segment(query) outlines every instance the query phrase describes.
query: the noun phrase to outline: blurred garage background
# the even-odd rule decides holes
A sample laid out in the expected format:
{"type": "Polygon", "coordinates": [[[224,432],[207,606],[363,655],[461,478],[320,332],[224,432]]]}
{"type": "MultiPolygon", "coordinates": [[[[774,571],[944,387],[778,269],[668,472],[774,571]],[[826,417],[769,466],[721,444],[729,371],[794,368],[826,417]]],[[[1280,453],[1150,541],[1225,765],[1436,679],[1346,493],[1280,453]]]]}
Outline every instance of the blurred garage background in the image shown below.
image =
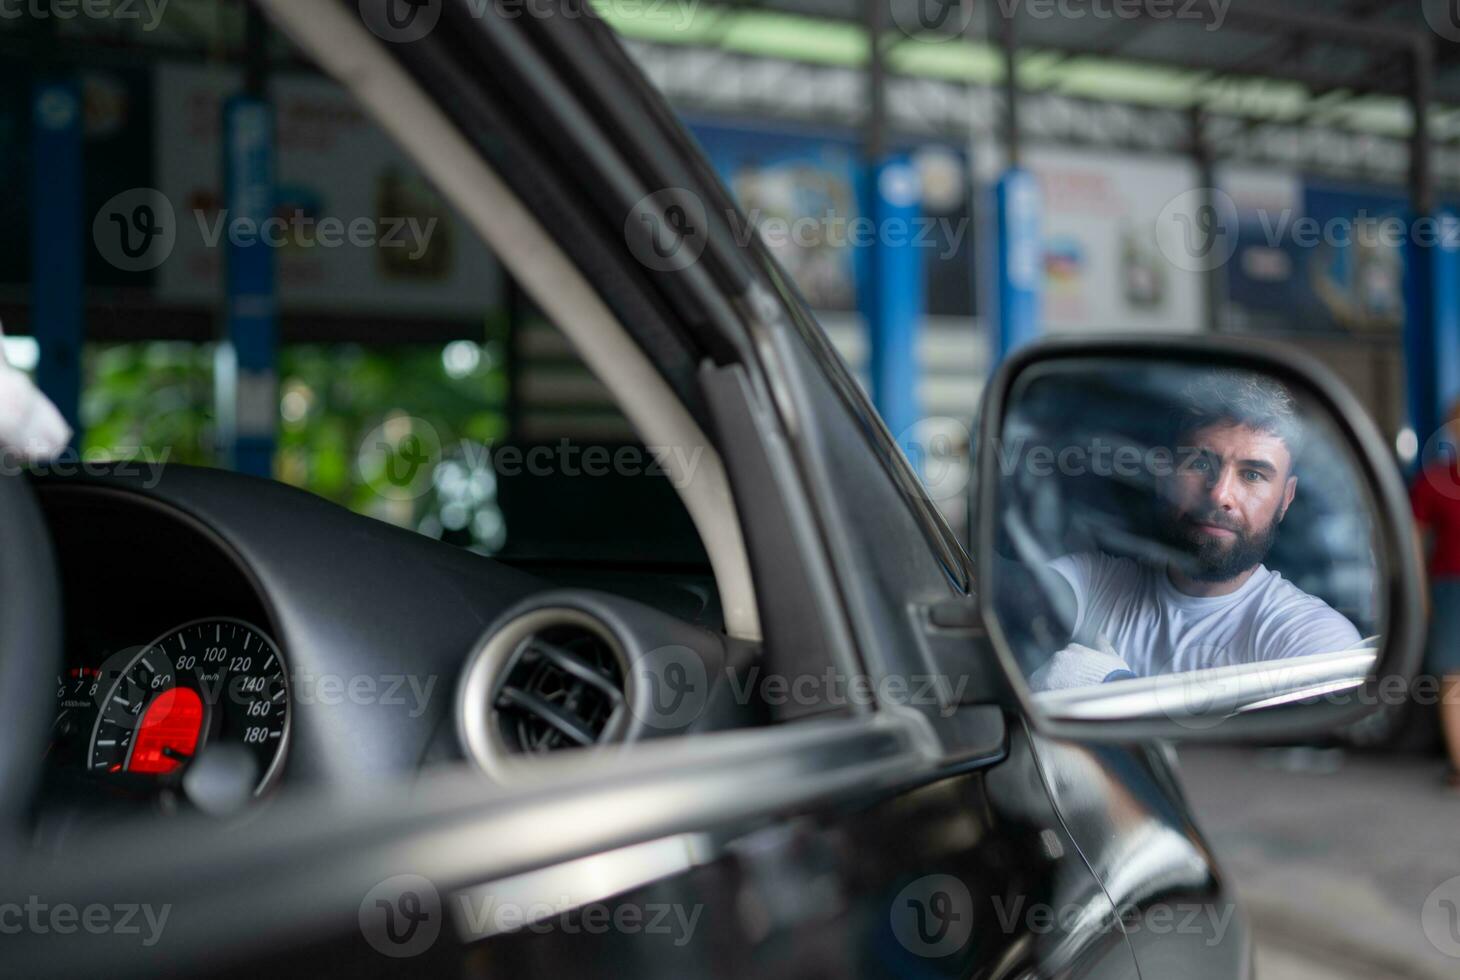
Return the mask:
{"type": "MultiPolygon", "coordinates": [[[[968,432],[988,373],[1009,350],[1042,334],[1130,330],[1281,338],[1326,363],[1347,381],[1379,424],[1405,474],[1447,446],[1439,422],[1460,387],[1460,239],[1451,209],[1460,205],[1460,20],[1448,0],[597,0],[593,5],[684,119],[746,212],[745,233],[765,237],[877,404],[956,528],[967,528],[968,432]]],[[[237,0],[2,1],[0,5],[0,228],[0,313],[8,360],[32,373],[72,422],[81,459],[147,455],[274,476],[369,514],[490,553],[514,547],[511,496],[477,446],[632,438],[599,386],[457,215],[349,99],[237,0]],[[418,428],[432,466],[422,493],[382,494],[362,461],[379,426],[418,428]],[[229,240],[228,215],[281,218],[288,232],[264,248],[229,240]]],[[[1408,871],[1437,851],[1453,856],[1456,801],[1440,788],[1430,712],[1399,712],[1350,734],[1347,747],[1267,749],[1255,765],[1236,766],[1233,753],[1194,753],[1187,767],[1199,798],[1209,792],[1213,834],[1282,934],[1274,948],[1289,975],[1346,975],[1342,924],[1398,915],[1380,970],[1389,975],[1443,975],[1454,963],[1421,937],[1408,871]],[[1305,878],[1305,864],[1399,845],[1351,840],[1349,788],[1384,784],[1377,821],[1401,812],[1410,836],[1390,866],[1305,878]],[[1250,833],[1253,813],[1299,780],[1330,801],[1335,827],[1266,810],[1267,836],[1250,833]],[[1333,910],[1301,907],[1292,882],[1357,898],[1333,910]]]]}

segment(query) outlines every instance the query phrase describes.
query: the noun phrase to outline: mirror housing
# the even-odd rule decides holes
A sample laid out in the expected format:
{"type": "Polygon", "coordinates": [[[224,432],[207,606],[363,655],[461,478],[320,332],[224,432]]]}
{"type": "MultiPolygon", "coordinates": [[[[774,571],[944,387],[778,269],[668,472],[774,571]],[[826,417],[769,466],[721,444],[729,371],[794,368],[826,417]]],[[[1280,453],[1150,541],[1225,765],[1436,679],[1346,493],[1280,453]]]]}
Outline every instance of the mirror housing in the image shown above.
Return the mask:
{"type": "MultiPolygon", "coordinates": [[[[979,607],[983,626],[1020,710],[1040,731],[1057,738],[1105,741],[1164,739],[1235,741],[1320,734],[1358,720],[1406,689],[1421,654],[1423,633],[1422,572],[1418,565],[1407,495],[1387,445],[1363,407],[1332,373],[1298,349],[1245,337],[1239,345],[1206,337],[1113,336],[1046,339],[1017,351],[997,371],[985,393],[978,435],[974,522],[979,607]],[[1000,552],[1003,441],[1015,401],[1028,380],[1061,368],[1072,371],[1081,361],[1117,363],[1154,371],[1243,372],[1273,380],[1295,395],[1345,453],[1360,494],[1366,501],[1377,564],[1375,591],[1385,624],[1376,651],[1312,656],[1145,676],[1065,690],[1034,691],[1014,636],[1022,627],[997,600],[1000,581],[1008,581],[1010,562],[1000,552]],[[1253,681],[1258,672],[1268,675],[1266,685],[1253,681]]],[[[1039,564],[1030,575],[1054,576],[1039,564]]]]}

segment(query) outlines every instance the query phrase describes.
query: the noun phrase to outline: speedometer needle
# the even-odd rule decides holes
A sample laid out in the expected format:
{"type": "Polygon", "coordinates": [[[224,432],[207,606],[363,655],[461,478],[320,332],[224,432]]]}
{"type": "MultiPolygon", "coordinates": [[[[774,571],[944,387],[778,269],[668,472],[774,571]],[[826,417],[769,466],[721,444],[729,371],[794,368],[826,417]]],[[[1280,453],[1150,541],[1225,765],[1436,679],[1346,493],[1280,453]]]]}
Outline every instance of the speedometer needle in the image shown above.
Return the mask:
{"type": "Polygon", "coordinates": [[[182,762],[190,761],[193,756],[190,754],[182,752],[170,746],[164,746],[161,750],[162,754],[172,759],[182,762]]]}

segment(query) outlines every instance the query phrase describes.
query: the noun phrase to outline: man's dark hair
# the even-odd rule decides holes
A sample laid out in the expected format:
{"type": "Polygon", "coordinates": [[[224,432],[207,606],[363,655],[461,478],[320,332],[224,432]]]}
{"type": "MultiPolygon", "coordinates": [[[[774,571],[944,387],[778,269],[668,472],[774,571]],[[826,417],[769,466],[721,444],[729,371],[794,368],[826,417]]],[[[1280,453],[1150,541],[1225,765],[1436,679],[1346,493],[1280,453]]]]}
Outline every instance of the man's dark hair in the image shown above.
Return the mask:
{"type": "Polygon", "coordinates": [[[1295,398],[1282,383],[1258,374],[1233,370],[1214,370],[1184,386],[1173,422],[1174,443],[1180,446],[1183,436],[1213,425],[1240,425],[1277,436],[1285,443],[1295,463],[1302,449],[1303,429],[1295,398]]]}

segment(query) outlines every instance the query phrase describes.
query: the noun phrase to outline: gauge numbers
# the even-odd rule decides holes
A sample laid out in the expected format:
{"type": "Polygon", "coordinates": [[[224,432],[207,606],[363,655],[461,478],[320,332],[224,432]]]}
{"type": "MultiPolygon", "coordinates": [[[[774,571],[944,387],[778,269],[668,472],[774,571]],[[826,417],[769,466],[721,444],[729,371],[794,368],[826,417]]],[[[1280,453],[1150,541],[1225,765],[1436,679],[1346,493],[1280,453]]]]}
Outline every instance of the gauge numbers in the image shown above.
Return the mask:
{"type": "Polygon", "coordinates": [[[97,772],[149,774],[165,780],[178,778],[193,758],[212,744],[235,743],[248,751],[256,763],[256,795],[263,792],[277,776],[282,763],[289,727],[289,700],[286,669],[277,647],[261,630],[240,619],[218,618],[196,621],[174,629],[140,651],[120,673],[103,697],[90,743],[88,766],[97,772]]]}

